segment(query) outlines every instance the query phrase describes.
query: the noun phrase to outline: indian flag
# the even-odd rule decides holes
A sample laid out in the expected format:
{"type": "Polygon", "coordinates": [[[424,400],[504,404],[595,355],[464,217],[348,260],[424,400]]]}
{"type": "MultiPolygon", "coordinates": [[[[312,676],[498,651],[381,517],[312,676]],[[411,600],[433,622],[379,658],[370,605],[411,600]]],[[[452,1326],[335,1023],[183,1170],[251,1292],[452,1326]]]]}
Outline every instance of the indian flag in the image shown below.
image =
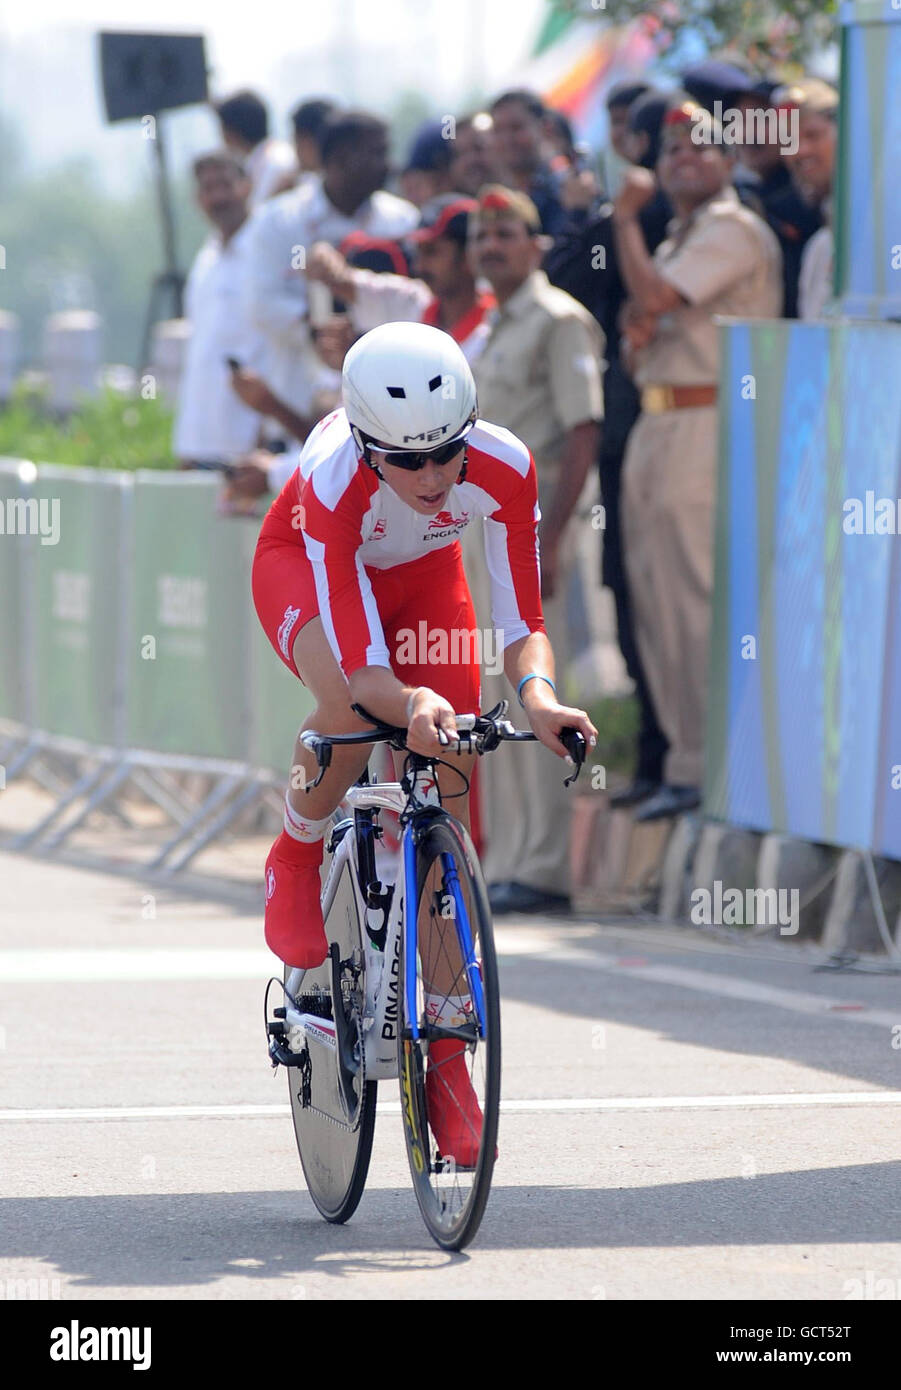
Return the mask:
{"type": "Polygon", "coordinates": [[[645,75],[658,56],[657,23],[650,17],[642,17],[625,26],[615,26],[573,15],[552,5],[536,41],[533,57],[517,77],[517,84],[537,90],[549,106],[564,113],[573,124],[577,137],[597,148],[606,135],[606,115],[604,103],[607,92],[620,81],[645,75]]]}

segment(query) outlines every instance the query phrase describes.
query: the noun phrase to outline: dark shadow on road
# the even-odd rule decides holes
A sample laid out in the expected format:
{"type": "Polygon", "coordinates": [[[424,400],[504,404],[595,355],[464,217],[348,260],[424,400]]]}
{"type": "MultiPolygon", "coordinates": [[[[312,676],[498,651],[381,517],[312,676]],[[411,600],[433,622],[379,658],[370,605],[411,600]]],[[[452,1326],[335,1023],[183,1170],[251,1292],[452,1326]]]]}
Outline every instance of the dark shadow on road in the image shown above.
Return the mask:
{"type": "MultiPolygon", "coordinates": [[[[786,948],[784,961],[749,949],[747,955],[713,948],[709,951],[681,950],[678,930],[672,931],[672,946],[624,935],[603,933],[589,938],[559,922],[534,924],[542,934],[551,932],[561,947],[573,947],[626,961],[622,969],[610,970],[551,960],[545,953],[500,956],[501,997],[587,1019],[591,1025],[613,1023],[650,1030],[660,1038],[713,1051],[782,1058],[823,1072],[841,1074],[891,1089],[901,1089],[901,1049],[891,1027],[853,1021],[854,1006],[861,1005],[891,1014],[894,1009],[901,1029],[901,982],[896,977],[813,973],[810,960],[801,959],[786,948]],[[822,1017],[761,1001],[747,1000],[642,977],[642,962],[726,976],[742,981],[839,1000],[850,1009],[843,1019],[826,1011],[822,1017]]],[[[749,1069],[746,1090],[759,1089],[749,1069]]]]}
{"type": "MultiPolygon", "coordinates": [[[[313,1272],[333,1278],[337,1297],[343,1278],[365,1272],[373,1276],[370,1296],[379,1297],[379,1274],[432,1270],[468,1256],[446,1254],[433,1245],[419,1220],[412,1195],[408,1189],[368,1190],[355,1217],[345,1226],[329,1225],[319,1218],[305,1193],[271,1192],[8,1199],[0,1205],[3,1257],[14,1270],[16,1260],[41,1259],[62,1282],[64,1299],[99,1288],[134,1286],[135,1291],[185,1285],[203,1289],[230,1275],[246,1280],[240,1297],[253,1297],[254,1280],[285,1279],[285,1298],[304,1298],[304,1276],[313,1272]]],[[[644,1187],[611,1189],[495,1187],[473,1250],[607,1249],[790,1245],[886,1244],[901,1241],[901,1163],[884,1163],[644,1187]]]]}

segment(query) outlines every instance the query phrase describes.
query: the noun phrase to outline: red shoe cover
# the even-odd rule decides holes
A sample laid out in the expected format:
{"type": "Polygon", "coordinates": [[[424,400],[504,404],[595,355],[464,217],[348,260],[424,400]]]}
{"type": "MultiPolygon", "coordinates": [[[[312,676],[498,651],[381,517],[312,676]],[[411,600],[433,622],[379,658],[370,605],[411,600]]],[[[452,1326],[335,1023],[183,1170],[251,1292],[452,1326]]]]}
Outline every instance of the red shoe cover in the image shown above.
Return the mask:
{"type": "Polygon", "coordinates": [[[320,965],[326,957],[328,950],[320,903],[321,884],[320,877],[324,841],[320,840],[309,844],[298,841],[283,831],[273,845],[266,862],[265,875],[266,896],[264,934],[268,947],[290,967],[311,968],[320,965]]]}
{"type": "Polygon", "coordinates": [[[426,1097],[429,1123],[441,1156],[453,1158],[459,1168],[474,1168],[477,1162],[482,1132],[482,1113],[463,1059],[465,1044],[454,1039],[443,1038],[430,1042],[426,1075],[426,1097]]]}

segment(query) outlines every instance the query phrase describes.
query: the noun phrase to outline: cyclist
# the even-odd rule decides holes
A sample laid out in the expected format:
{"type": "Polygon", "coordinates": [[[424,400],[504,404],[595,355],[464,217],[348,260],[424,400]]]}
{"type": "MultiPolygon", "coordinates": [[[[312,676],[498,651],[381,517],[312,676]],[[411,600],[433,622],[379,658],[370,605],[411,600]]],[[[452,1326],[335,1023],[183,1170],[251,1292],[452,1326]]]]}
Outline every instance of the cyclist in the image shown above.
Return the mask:
{"type": "MultiPolygon", "coordinates": [[[[553,654],[542,621],[537,530],[539,516],[535,467],[528,449],[509,431],[478,419],[473,373],[453,337],[430,325],[387,323],[362,336],[345,356],[342,384],[344,407],[324,417],[307,438],[298,465],[263,522],[253,565],[253,594],[258,616],[279,656],[317,700],[303,727],[334,735],[371,728],[350,709],[354,701],[385,722],[406,727],[408,749],[429,757],[447,754],[438,732],[455,736],[455,713],[480,709],[479,636],[461,559],[460,533],[477,515],[484,518],[486,554],[492,581],[494,624],[504,643],[504,667],[537,737],[561,758],[569,756],[557,735],[564,726],[576,727],[591,747],[598,733],[585,712],[556,700],[553,654]]],[[[320,901],[323,841],[336,806],[367,764],[369,746],[334,747],[330,767],[318,788],[305,790],[318,774],[316,760],[297,739],[282,829],[266,861],[265,939],[270,948],[290,966],[313,968],[328,954],[320,901]]],[[[466,1115],[470,1132],[480,1133],[481,1115],[463,1060],[463,1043],[443,1038],[430,1046],[427,1080],[431,1124],[441,1151],[464,1162],[459,1116],[466,1115]]],[[[432,1020],[451,1027],[470,1001],[435,995],[425,1001],[432,1020]]],[[[450,768],[436,769],[442,795],[460,790],[450,768]]],[[[462,772],[471,773],[474,754],[453,759],[462,772]]],[[[469,826],[468,806],[463,798],[456,813],[469,826]]]]}

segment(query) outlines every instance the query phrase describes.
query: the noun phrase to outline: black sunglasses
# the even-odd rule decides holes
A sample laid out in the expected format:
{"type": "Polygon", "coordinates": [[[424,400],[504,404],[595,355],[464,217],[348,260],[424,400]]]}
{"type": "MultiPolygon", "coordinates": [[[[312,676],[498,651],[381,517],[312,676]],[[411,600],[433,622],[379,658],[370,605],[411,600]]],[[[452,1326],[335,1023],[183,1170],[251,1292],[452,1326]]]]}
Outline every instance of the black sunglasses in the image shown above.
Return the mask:
{"type": "Polygon", "coordinates": [[[443,466],[452,460],[466,444],[467,435],[460,436],[430,451],[418,451],[383,449],[371,444],[367,446],[370,452],[380,454],[387,464],[409,471],[418,471],[431,462],[439,466],[443,466]]]}

